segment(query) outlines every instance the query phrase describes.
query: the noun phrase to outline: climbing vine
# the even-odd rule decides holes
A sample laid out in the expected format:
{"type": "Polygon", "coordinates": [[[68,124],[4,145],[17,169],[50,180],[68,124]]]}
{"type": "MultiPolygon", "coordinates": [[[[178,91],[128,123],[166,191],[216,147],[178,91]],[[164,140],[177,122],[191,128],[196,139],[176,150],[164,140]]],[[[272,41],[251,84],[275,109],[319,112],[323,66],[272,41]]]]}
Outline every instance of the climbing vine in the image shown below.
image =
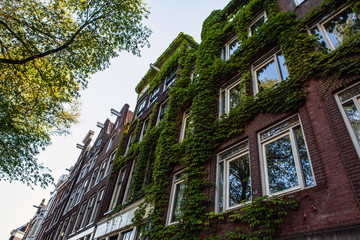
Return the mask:
{"type": "MultiPolygon", "coordinates": [[[[141,81],[135,90],[140,94],[148,84],[148,93],[154,91],[165,78],[175,67],[180,66],[180,72],[177,77],[176,84],[170,89],[168,107],[164,120],[152,128],[150,124],[142,141],[133,144],[124,156],[118,154],[116,168],[118,169],[136,158],[135,170],[131,188],[130,202],[144,197],[144,201],[136,212],[133,222],[137,224],[142,223],[146,207],[151,206],[147,218],[151,220],[152,229],[148,231],[152,239],[200,239],[200,232],[217,228],[210,221],[220,222],[226,218],[245,226],[232,232],[220,233],[230,239],[271,239],[281,228],[282,219],[286,216],[287,211],[298,206],[295,201],[287,197],[254,199],[252,203],[238,210],[219,214],[205,214],[209,201],[204,191],[214,185],[207,181],[207,172],[204,166],[213,160],[213,154],[221,142],[225,142],[243,133],[246,126],[260,113],[296,113],[304,103],[307,92],[305,87],[311,77],[317,79],[322,77],[343,78],[360,74],[360,40],[358,32],[344,42],[341,46],[328,54],[319,50],[315,37],[308,34],[308,28],[316,16],[329,14],[343,5],[344,1],[325,0],[316,8],[299,20],[293,12],[281,12],[276,0],[251,0],[245,1],[233,0],[222,10],[213,11],[203,24],[201,45],[197,45],[189,36],[182,34],[175,40],[154,65],[163,65],[158,74],[151,70],[141,81]],[[272,87],[264,90],[253,96],[252,92],[251,64],[273,48],[280,50],[285,58],[289,72],[289,77],[272,87]],[[169,200],[169,186],[175,165],[183,168],[184,183],[181,219],[177,224],[166,225],[164,221],[169,200]],[[219,90],[222,84],[236,77],[240,79],[241,104],[218,119],[218,106],[219,90]],[[183,112],[190,110],[190,118],[192,133],[182,142],[178,143],[178,131],[183,112]],[[224,45],[232,36],[236,36],[241,45],[227,61],[220,58],[224,45]],[[248,26],[264,10],[267,15],[267,21],[252,36],[248,37],[248,26]],[[196,77],[191,82],[190,75],[196,65],[196,77]],[[153,179],[144,185],[144,179],[153,179]],[[152,176],[146,175],[150,171],[152,176]]],[[[346,1],[355,12],[359,13],[360,5],[356,0],[346,1]]],[[[155,116],[157,107],[155,107],[151,119],[155,116]]],[[[220,236],[215,236],[207,239],[216,239],[220,236]]],[[[120,145],[123,149],[124,141],[120,145]]]]}

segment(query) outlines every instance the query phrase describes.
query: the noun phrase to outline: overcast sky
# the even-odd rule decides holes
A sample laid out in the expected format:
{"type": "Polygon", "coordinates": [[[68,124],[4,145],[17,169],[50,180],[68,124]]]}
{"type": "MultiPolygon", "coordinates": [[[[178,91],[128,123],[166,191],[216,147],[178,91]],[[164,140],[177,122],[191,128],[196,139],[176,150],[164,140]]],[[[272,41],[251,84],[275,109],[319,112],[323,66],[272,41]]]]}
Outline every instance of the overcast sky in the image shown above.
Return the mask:
{"type": "MultiPolygon", "coordinates": [[[[94,140],[100,130],[96,126],[97,122],[103,122],[109,117],[113,122],[115,117],[110,115],[110,108],[120,110],[125,103],[129,104],[132,111],[134,110],[137,96],[134,88],[149,69],[149,64],[154,62],[177,36],[181,32],[191,35],[200,44],[200,35],[203,22],[213,10],[224,8],[230,0],[147,0],[147,4],[150,9],[149,19],[144,22],[153,32],[149,40],[151,44],[150,49],[142,49],[142,57],[137,57],[125,52],[121,53],[119,57],[111,61],[111,66],[107,69],[94,75],[89,81],[88,88],[81,93],[82,111],[79,124],[71,128],[71,135],[53,137],[51,146],[38,156],[39,161],[52,170],[52,174],[56,182],[61,175],[67,172],[65,169],[73,165],[77,160],[80,150],[75,147],[76,143],[80,143],[90,129],[95,131],[94,140]]],[[[11,183],[0,181],[0,189],[1,193],[0,204],[0,240],[9,240],[11,230],[28,222],[34,215],[36,210],[32,205],[38,205],[44,197],[47,201],[55,186],[51,186],[46,189],[36,188],[32,190],[24,184],[16,182],[11,183]]]]}

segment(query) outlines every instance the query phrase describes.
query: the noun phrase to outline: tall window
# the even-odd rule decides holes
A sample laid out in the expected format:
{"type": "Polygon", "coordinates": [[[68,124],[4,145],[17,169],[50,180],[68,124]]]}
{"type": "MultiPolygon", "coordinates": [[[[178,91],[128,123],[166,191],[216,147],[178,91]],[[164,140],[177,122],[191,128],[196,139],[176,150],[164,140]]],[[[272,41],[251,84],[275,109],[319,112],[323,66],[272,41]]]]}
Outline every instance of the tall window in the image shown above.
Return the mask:
{"type": "Polygon", "coordinates": [[[190,112],[188,111],[184,113],[183,118],[181,129],[180,136],[180,142],[184,140],[189,133],[190,130],[191,132],[190,125],[190,121],[189,116],[190,118],[190,112]]]}
{"type": "Polygon", "coordinates": [[[127,152],[130,148],[132,144],[135,139],[134,132],[132,132],[129,137],[127,146],[126,151],[127,152]]]}
{"type": "Polygon", "coordinates": [[[157,123],[161,122],[164,119],[166,111],[167,111],[168,105],[168,100],[166,100],[160,107],[158,117],[157,123]]]}
{"type": "Polygon", "coordinates": [[[143,113],[145,109],[146,103],[146,99],[142,100],[140,104],[138,105],[137,114],[136,112],[136,117],[140,117],[143,113]]]}
{"type": "Polygon", "coordinates": [[[106,175],[104,175],[106,164],[107,166],[107,162],[108,161],[104,160],[101,165],[100,168],[99,175],[98,175],[96,183],[97,183],[106,175]]]}
{"type": "Polygon", "coordinates": [[[121,234],[121,240],[132,240],[133,236],[133,229],[130,230],[122,233],[121,234]]]}
{"type": "Polygon", "coordinates": [[[175,82],[176,78],[177,71],[177,67],[173,69],[171,73],[167,76],[166,80],[165,81],[164,88],[163,92],[164,91],[175,82]]]}
{"type": "Polygon", "coordinates": [[[72,232],[76,232],[80,228],[84,215],[86,208],[86,201],[84,201],[81,206],[80,210],[76,219],[76,221],[73,229],[72,232]]]}
{"type": "Polygon", "coordinates": [[[314,186],[315,182],[307,148],[303,133],[298,116],[295,116],[259,134],[259,138],[261,145],[261,150],[263,169],[263,175],[265,191],[264,193],[268,195],[272,195],[299,189],[303,189],[307,187],[314,186]]]}
{"type": "Polygon", "coordinates": [[[254,65],[252,69],[253,78],[253,82],[255,94],[264,90],[268,89],[272,87],[276,84],[288,77],[288,72],[285,60],[283,56],[280,51],[273,54],[271,54],[270,57],[258,64],[254,65]]]}
{"type": "Polygon", "coordinates": [[[131,167],[130,175],[129,175],[125,191],[124,198],[123,197],[123,202],[127,202],[130,198],[132,194],[131,189],[132,178],[133,174],[134,174],[136,161],[134,160],[131,167]]]}
{"type": "Polygon", "coordinates": [[[114,141],[115,136],[113,136],[110,140],[110,141],[106,150],[106,152],[108,152],[112,146],[112,145],[114,141]]]}
{"type": "Polygon", "coordinates": [[[222,51],[222,59],[226,60],[230,59],[231,55],[240,47],[240,43],[236,36],[235,37],[231,39],[228,43],[226,43],[222,51]]]}
{"type": "Polygon", "coordinates": [[[243,203],[251,201],[251,190],[250,171],[249,154],[248,150],[249,148],[248,141],[245,141],[218,154],[217,187],[217,212],[222,212],[232,208],[238,206],[243,203]]]}
{"type": "Polygon", "coordinates": [[[92,209],[94,204],[95,198],[95,196],[93,196],[89,199],[88,204],[86,210],[84,214],[84,218],[82,223],[81,226],[82,227],[83,227],[87,226],[90,222],[90,218],[92,213],[92,209]]]}
{"type": "Polygon", "coordinates": [[[178,222],[181,218],[181,209],[183,198],[184,181],[182,172],[175,174],[173,180],[171,193],[170,200],[168,219],[168,224],[172,224],[178,222]]]}
{"type": "Polygon", "coordinates": [[[95,221],[98,211],[100,205],[103,198],[104,193],[104,189],[101,189],[98,193],[94,208],[93,209],[90,220],[89,222],[92,223],[95,221]]]}
{"type": "Polygon", "coordinates": [[[245,93],[245,89],[240,89],[240,85],[239,84],[240,80],[239,80],[235,82],[224,86],[220,89],[219,110],[220,116],[223,114],[228,114],[230,111],[241,103],[241,98],[245,93]]]}
{"type": "Polygon", "coordinates": [[[344,120],[353,142],[359,156],[360,156],[360,84],[350,87],[336,95],[336,99],[344,120]]]}
{"type": "Polygon", "coordinates": [[[110,156],[107,166],[105,173],[104,177],[105,176],[107,176],[110,172],[112,168],[114,159],[115,159],[116,153],[116,151],[114,151],[110,156]]]}
{"type": "Polygon", "coordinates": [[[97,168],[93,171],[92,176],[90,180],[90,183],[88,188],[88,192],[90,190],[93,185],[95,185],[95,181],[97,176],[98,170],[98,168],[97,168]]]}
{"type": "Polygon", "coordinates": [[[66,238],[70,233],[70,229],[72,229],[73,228],[75,223],[76,213],[73,213],[70,218],[70,220],[68,226],[65,231],[64,237],[66,238]]]}
{"type": "Polygon", "coordinates": [[[267,19],[267,17],[266,12],[261,13],[258,17],[254,19],[248,28],[248,37],[252,36],[257,34],[258,28],[259,28],[264,24],[267,19]]]}
{"type": "Polygon", "coordinates": [[[148,128],[149,123],[150,119],[148,118],[149,119],[145,120],[142,126],[142,127],[139,140],[140,141],[142,140],[148,128]]]}
{"type": "Polygon", "coordinates": [[[151,106],[156,100],[158,96],[160,89],[160,87],[159,87],[153,91],[150,95],[149,99],[149,103],[148,106],[151,106]]]}
{"type": "Polygon", "coordinates": [[[349,6],[343,9],[332,15],[324,17],[322,20],[310,28],[310,33],[316,37],[323,51],[328,52],[337,48],[343,41],[352,36],[360,31],[360,20],[352,10],[349,6]]]}
{"type": "Polygon", "coordinates": [[[126,167],[125,167],[121,169],[118,175],[117,181],[115,186],[114,189],[111,201],[109,207],[109,211],[115,208],[117,204],[121,188],[125,179],[126,169],[126,167]]]}

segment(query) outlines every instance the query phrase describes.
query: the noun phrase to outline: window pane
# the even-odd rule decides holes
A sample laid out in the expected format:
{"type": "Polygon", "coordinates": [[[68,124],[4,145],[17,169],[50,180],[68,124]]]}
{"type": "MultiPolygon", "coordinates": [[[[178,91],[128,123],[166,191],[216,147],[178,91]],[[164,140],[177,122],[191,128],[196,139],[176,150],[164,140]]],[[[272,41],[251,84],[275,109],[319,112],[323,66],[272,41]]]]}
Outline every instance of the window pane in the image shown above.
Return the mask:
{"type": "Polygon", "coordinates": [[[342,103],[346,101],[351,99],[351,98],[355,96],[360,95],[360,85],[357,85],[345,91],[338,95],[341,102],[342,103]]]}
{"type": "Polygon", "coordinates": [[[260,92],[273,86],[277,83],[279,82],[274,59],[273,59],[264,66],[258,70],[256,72],[258,84],[259,92],[260,92]]]}
{"type": "Polygon", "coordinates": [[[249,160],[249,156],[250,155],[246,154],[230,162],[229,163],[229,187],[228,191],[229,197],[229,207],[231,207],[247,201],[251,200],[251,194],[250,177],[249,160]]]}
{"type": "Polygon", "coordinates": [[[315,184],[309,158],[308,156],[307,149],[302,132],[300,126],[299,126],[294,129],[297,144],[297,148],[300,159],[302,169],[305,183],[306,188],[307,187],[312,186],[315,184]]]}
{"type": "Polygon", "coordinates": [[[329,21],[324,24],[324,27],[327,32],[328,35],[335,48],[339,46],[343,41],[344,40],[352,36],[358,32],[360,31],[360,24],[359,20],[350,8],[349,8],[337,15],[329,21]]]}
{"type": "Polygon", "coordinates": [[[225,102],[226,100],[225,91],[222,91],[221,94],[221,106],[220,113],[221,115],[225,113],[226,111],[225,106],[226,106],[225,102]]]}
{"type": "Polygon", "coordinates": [[[123,234],[123,236],[122,240],[128,240],[132,239],[133,230],[131,230],[123,234]]]}
{"type": "Polygon", "coordinates": [[[219,162],[218,177],[218,189],[219,187],[218,194],[218,204],[219,212],[223,212],[223,194],[224,188],[223,190],[224,178],[224,164],[222,161],[220,164],[219,162]]]}
{"type": "Polygon", "coordinates": [[[182,197],[182,192],[184,187],[184,183],[182,182],[177,184],[176,183],[175,190],[173,204],[172,216],[171,217],[171,222],[175,222],[179,220],[181,212],[181,204],[183,196],[182,197]]]}
{"type": "Polygon", "coordinates": [[[348,104],[344,105],[344,109],[350,122],[356,136],[358,140],[358,141],[360,145],[360,115],[358,110],[355,105],[353,101],[350,101],[348,104]]]}
{"type": "Polygon", "coordinates": [[[230,43],[229,46],[229,57],[234,53],[237,48],[238,50],[238,48],[240,45],[238,39],[236,39],[230,43]]]}
{"type": "Polygon", "coordinates": [[[281,53],[280,53],[278,54],[277,55],[278,61],[282,79],[286,79],[288,76],[289,75],[288,72],[286,64],[285,59],[281,53]]]}
{"type": "Polygon", "coordinates": [[[114,235],[110,237],[109,236],[109,240],[117,240],[118,238],[118,234],[114,235]]]}
{"type": "Polygon", "coordinates": [[[266,158],[268,175],[269,187],[269,193],[271,194],[298,186],[299,185],[296,170],[289,134],[283,137],[270,143],[265,146],[266,158]]]}
{"type": "Polygon", "coordinates": [[[238,84],[229,90],[230,99],[229,103],[230,102],[229,110],[231,110],[237,106],[240,105],[241,97],[240,99],[241,95],[241,92],[239,88],[239,84],[238,84]]]}
{"type": "Polygon", "coordinates": [[[265,22],[265,17],[264,15],[254,23],[252,24],[250,30],[251,28],[251,35],[254,35],[259,27],[261,27],[265,22]]]}
{"type": "Polygon", "coordinates": [[[316,38],[319,44],[321,49],[325,51],[327,54],[329,51],[329,49],[319,29],[317,26],[314,26],[314,27],[310,29],[311,34],[316,38]]]}

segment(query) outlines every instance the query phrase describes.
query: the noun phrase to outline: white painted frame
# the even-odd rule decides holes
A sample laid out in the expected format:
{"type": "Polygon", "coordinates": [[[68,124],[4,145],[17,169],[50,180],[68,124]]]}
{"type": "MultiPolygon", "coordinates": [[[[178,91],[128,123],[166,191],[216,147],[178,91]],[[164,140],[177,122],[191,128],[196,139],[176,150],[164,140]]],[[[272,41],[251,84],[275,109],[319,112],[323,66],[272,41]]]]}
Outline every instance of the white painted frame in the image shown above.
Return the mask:
{"type": "Polygon", "coordinates": [[[180,171],[173,175],[173,179],[172,184],[170,196],[169,203],[167,218],[167,222],[166,220],[167,225],[177,224],[178,223],[177,221],[173,222],[171,222],[171,218],[174,210],[175,192],[176,186],[177,185],[184,183],[184,179],[180,176],[181,177],[177,180],[175,180],[175,178],[177,175],[181,175],[183,172],[184,171],[180,171]]]}
{"type": "Polygon", "coordinates": [[[266,22],[268,18],[266,13],[265,11],[263,12],[254,19],[250,24],[248,28],[248,37],[250,37],[254,34],[251,31],[251,27],[260,19],[264,16],[265,20],[264,23],[266,22]]]}

